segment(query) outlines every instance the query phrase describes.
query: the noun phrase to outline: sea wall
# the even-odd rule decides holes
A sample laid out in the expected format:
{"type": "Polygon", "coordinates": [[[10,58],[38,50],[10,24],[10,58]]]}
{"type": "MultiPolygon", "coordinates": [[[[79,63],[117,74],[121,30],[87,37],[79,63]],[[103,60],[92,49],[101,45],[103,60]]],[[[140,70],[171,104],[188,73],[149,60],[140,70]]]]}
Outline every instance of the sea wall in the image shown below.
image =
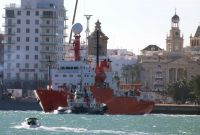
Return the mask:
{"type": "Polygon", "coordinates": [[[15,100],[0,100],[0,110],[19,110],[23,111],[32,110],[41,111],[41,109],[39,105],[36,101],[31,101],[15,100]]]}
{"type": "Polygon", "coordinates": [[[174,104],[156,104],[154,110],[150,113],[159,114],[157,113],[170,114],[180,114],[195,115],[199,115],[200,113],[200,105],[190,105],[184,104],[180,105],[174,104]]]}

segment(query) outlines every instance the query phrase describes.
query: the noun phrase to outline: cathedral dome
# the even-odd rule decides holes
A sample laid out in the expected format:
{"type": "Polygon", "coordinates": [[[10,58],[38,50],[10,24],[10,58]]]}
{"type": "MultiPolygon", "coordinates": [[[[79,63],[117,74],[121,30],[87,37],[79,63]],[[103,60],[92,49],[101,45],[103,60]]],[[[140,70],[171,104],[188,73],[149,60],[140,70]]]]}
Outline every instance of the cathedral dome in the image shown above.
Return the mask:
{"type": "Polygon", "coordinates": [[[174,23],[179,23],[180,20],[178,15],[175,14],[172,18],[171,21],[174,23]]]}

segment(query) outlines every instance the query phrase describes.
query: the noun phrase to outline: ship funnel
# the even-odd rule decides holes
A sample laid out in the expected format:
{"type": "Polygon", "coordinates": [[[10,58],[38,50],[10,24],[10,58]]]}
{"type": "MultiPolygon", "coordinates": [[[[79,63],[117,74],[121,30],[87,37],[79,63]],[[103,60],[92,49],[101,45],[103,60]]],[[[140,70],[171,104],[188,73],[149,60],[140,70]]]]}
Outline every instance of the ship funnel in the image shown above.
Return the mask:
{"type": "Polygon", "coordinates": [[[83,28],[81,24],[79,23],[77,23],[73,25],[72,30],[75,35],[74,34],[75,39],[73,43],[73,44],[74,55],[75,61],[80,61],[80,36],[81,38],[80,33],[82,32],[83,28]]]}

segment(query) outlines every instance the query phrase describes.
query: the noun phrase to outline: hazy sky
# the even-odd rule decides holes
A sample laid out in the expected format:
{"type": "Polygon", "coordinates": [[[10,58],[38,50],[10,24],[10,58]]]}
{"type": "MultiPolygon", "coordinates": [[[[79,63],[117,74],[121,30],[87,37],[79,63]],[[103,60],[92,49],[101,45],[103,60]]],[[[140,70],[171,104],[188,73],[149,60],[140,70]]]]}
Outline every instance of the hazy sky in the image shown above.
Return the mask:
{"type": "MultiPolygon", "coordinates": [[[[148,44],[155,44],[164,49],[165,49],[165,42],[166,36],[170,29],[171,25],[171,18],[175,12],[175,8],[177,9],[177,13],[180,18],[180,29],[184,36],[184,46],[189,46],[189,38],[190,34],[195,34],[197,27],[200,23],[200,0],[79,0],[77,12],[76,21],[82,23],[85,31],[86,25],[86,20],[83,14],[89,14],[93,15],[90,21],[90,31],[93,31],[94,27],[94,23],[99,19],[102,24],[102,31],[109,37],[108,44],[108,48],[123,48],[132,49],[133,53],[139,54],[141,49],[145,48],[148,44]]],[[[65,8],[69,11],[67,12],[69,19],[69,29],[71,26],[73,13],[75,2],[75,0],[65,0],[65,8]]],[[[7,4],[14,2],[19,5],[21,0],[0,0],[0,15],[4,14],[3,12],[3,8],[7,4]]],[[[82,38],[85,38],[85,32],[82,32],[82,38]]],[[[0,23],[2,24],[4,18],[1,18],[0,23]]]]}

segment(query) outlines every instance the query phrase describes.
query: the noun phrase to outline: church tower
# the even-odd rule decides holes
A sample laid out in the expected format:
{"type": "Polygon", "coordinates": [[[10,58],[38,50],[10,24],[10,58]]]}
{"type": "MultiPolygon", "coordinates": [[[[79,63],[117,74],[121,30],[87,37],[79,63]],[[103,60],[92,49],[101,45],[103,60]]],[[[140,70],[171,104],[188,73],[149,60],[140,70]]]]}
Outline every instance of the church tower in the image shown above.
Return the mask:
{"type": "Polygon", "coordinates": [[[175,11],[175,15],[171,18],[171,28],[169,36],[167,36],[166,41],[166,48],[167,52],[178,52],[182,51],[183,47],[183,36],[180,35],[179,22],[180,21],[179,17],[176,13],[175,11]]]}
{"type": "Polygon", "coordinates": [[[199,47],[200,47],[200,25],[199,25],[193,38],[191,35],[190,40],[190,45],[192,48],[199,47]]]}
{"type": "Polygon", "coordinates": [[[99,31],[99,56],[107,56],[107,43],[108,37],[102,32],[101,27],[101,22],[100,24],[99,20],[94,24],[96,24],[95,29],[91,34],[92,35],[88,36],[88,55],[95,55],[96,57],[97,49],[97,31],[99,31]]]}

